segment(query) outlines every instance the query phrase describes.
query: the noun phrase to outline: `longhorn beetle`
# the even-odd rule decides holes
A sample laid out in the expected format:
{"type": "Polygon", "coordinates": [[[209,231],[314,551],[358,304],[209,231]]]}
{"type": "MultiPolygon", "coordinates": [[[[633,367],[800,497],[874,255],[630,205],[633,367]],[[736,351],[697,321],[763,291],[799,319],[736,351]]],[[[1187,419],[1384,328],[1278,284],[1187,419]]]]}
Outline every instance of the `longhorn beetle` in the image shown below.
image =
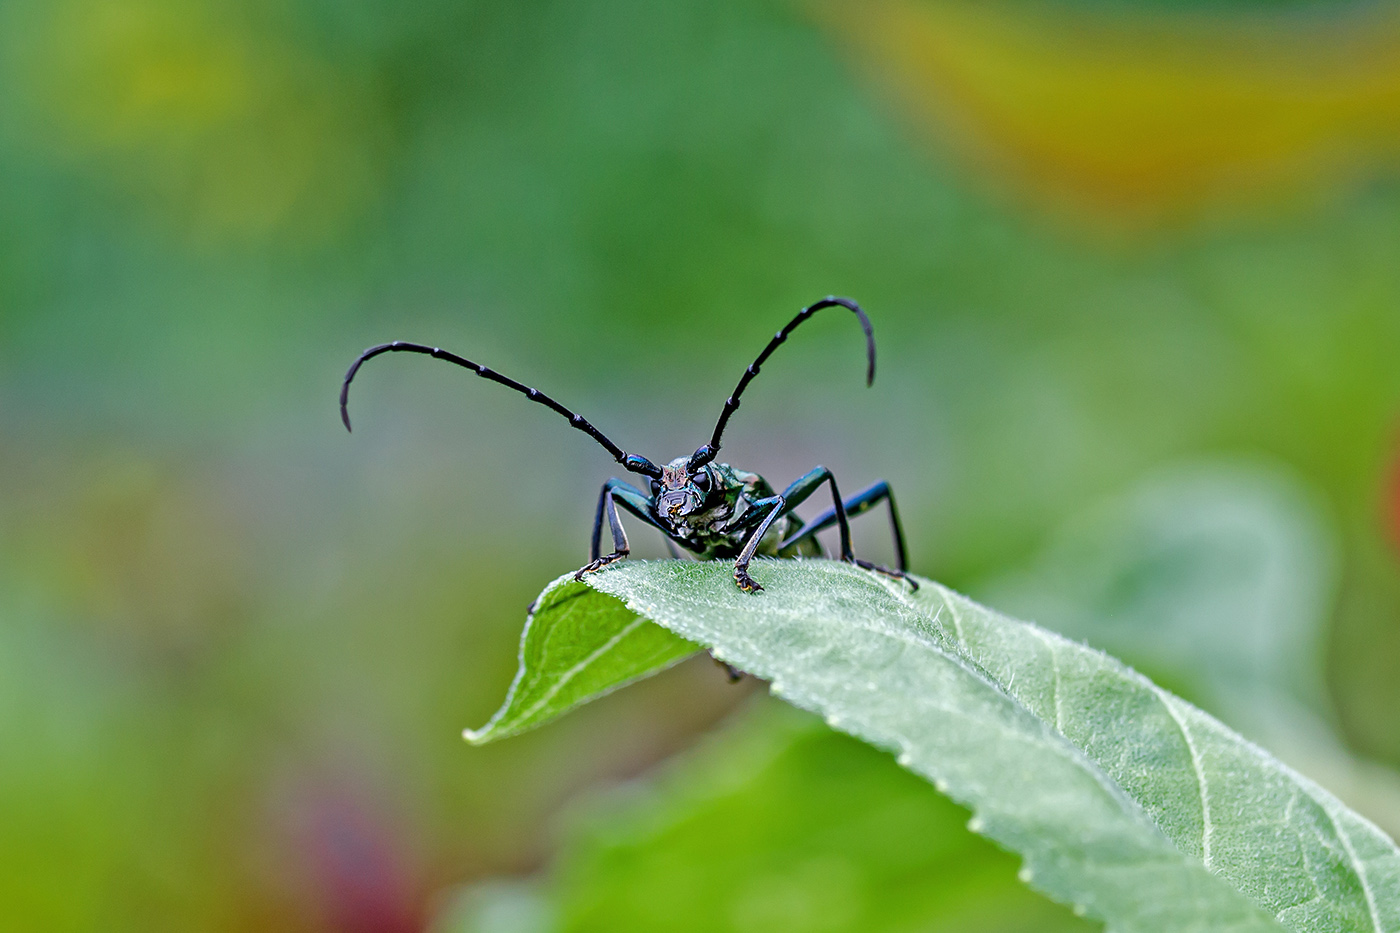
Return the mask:
{"type": "Polygon", "coordinates": [[[673,541],[702,559],[735,559],[734,580],[740,589],[752,593],[764,588],[748,574],[751,561],[756,554],[784,557],[821,555],[816,534],[834,524],[838,525],[841,560],[904,580],[917,589],[917,583],[906,575],[906,553],[903,532],[890,487],[884,480],[843,501],[833,474],[820,465],[779,493],[761,476],[714,461],[728,420],[740,404],[740,397],[766,361],[797,327],[821,309],[840,306],[856,314],[866,337],[868,386],[874,381],[875,345],[871,323],[862,309],[849,298],[827,297],[801,310],[769,343],[742,375],[733,393],[726,401],[708,444],[661,467],[641,455],[626,453],[585,419],[546,395],[479,364],[436,347],[399,341],[368,348],[352,363],[344,379],[339,397],[341,417],[348,431],[351,427],[347,407],[350,384],[363,363],[386,352],[412,352],[445,360],[512,389],[566,417],[571,425],[596,440],[624,469],[648,478],[649,492],[616,478],[608,479],[600,492],[593,528],[590,562],[575,572],[576,580],[629,555],[629,543],[618,514],[618,506],[667,535],[668,546],[675,555],[673,541]],[[854,557],[848,520],[884,501],[888,508],[898,569],[888,569],[854,557]],[[833,505],[807,525],[792,512],[824,484],[829,487],[833,505]],[[605,517],[613,539],[613,552],[601,555],[601,534],[605,517]]]}

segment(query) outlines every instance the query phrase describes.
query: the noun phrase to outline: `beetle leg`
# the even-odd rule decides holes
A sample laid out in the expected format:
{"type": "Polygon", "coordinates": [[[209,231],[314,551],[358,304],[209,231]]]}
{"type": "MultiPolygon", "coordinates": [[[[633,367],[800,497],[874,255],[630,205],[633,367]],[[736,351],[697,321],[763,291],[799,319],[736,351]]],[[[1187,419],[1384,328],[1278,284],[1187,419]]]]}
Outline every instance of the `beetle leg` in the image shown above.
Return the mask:
{"type": "Polygon", "coordinates": [[[584,574],[595,571],[617,560],[624,558],[630,551],[629,543],[618,516],[612,490],[605,486],[600,498],[592,545],[592,560],[574,574],[575,579],[581,581],[584,574]],[[611,554],[600,557],[601,518],[606,515],[614,543],[614,550],[611,554]]]}
{"type": "Polygon", "coordinates": [[[795,508],[820,488],[823,483],[828,484],[833,498],[832,519],[840,527],[840,558],[848,562],[854,562],[855,558],[853,553],[847,515],[834,476],[829,469],[819,466],[792,483],[782,494],[789,504],[789,508],[795,508]]]}
{"type": "Polygon", "coordinates": [[[904,570],[890,568],[860,559],[854,559],[852,563],[864,569],[885,575],[908,583],[912,591],[919,590],[919,583],[904,570]]]}
{"type": "Polygon", "coordinates": [[[729,681],[732,684],[738,683],[742,679],[744,675],[742,671],[730,664],[715,657],[711,653],[711,657],[714,662],[725,670],[729,681]]]}
{"type": "Polygon", "coordinates": [[[600,494],[593,531],[590,562],[575,573],[575,579],[582,580],[583,574],[595,571],[627,556],[630,550],[628,540],[617,512],[618,504],[637,517],[665,532],[664,528],[650,515],[651,499],[639,490],[622,480],[613,477],[604,485],[600,494]],[[613,538],[614,549],[611,554],[600,556],[602,524],[605,516],[613,538]]]}
{"type": "MultiPolygon", "coordinates": [[[[907,580],[916,590],[918,584],[905,573],[907,569],[907,554],[902,526],[893,495],[888,483],[881,481],[844,501],[843,509],[848,517],[853,517],[871,509],[883,501],[887,504],[898,569],[890,569],[859,560],[854,561],[857,565],[898,578],[907,580]]],[[[838,521],[835,508],[822,512],[808,524],[780,544],[780,551],[813,536],[838,521]]]]}
{"type": "Polygon", "coordinates": [[[756,501],[741,521],[747,525],[761,518],[760,524],[747,541],[736,563],[735,578],[741,589],[752,592],[763,589],[747,574],[747,568],[761,540],[774,520],[799,505],[825,483],[829,484],[838,513],[837,518],[841,528],[841,558],[851,562],[855,560],[851,547],[849,531],[835,479],[827,468],[819,466],[794,482],[781,494],[756,501]]]}
{"type": "Polygon", "coordinates": [[[866,569],[908,581],[916,590],[919,585],[905,574],[905,553],[902,531],[888,484],[881,482],[852,498],[849,505],[841,499],[834,477],[825,467],[817,467],[791,485],[783,494],[794,508],[819,488],[823,482],[829,483],[834,505],[810,524],[804,527],[791,539],[780,544],[781,549],[835,523],[840,528],[841,559],[866,569]],[[848,514],[857,514],[877,504],[882,498],[889,502],[899,568],[894,570],[855,558],[851,545],[848,514]]]}
{"type": "Polygon", "coordinates": [[[742,520],[742,524],[747,525],[757,521],[758,525],[746,541],[736,561],[734,571],[735,580],[739,588],[747,592],[758,592],[764,588],[751,578],[747,570],[757,548],[773,521],[787,510],[787,504],[783,496],[776,495],[754,501],[742,520]]]}

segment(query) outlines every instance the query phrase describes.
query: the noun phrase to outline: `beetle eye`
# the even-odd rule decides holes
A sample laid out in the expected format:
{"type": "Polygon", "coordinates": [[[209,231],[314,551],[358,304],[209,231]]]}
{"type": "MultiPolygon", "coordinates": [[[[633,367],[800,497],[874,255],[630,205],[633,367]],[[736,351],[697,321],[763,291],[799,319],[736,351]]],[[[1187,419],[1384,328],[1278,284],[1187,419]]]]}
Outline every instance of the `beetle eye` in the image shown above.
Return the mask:
{"type": "Polygon", "coordinates": [[[662,489],[661,481],[653,479],[651,483],[651,488],[654,497],[660,494],[662,489]]]}
{"type": "Polygon", "coordinates": [[[692,478],[692,482],[696,487],[702,491],[708,491],[710,484],[710,478],[707,471],[702,470],[692,478]]]}

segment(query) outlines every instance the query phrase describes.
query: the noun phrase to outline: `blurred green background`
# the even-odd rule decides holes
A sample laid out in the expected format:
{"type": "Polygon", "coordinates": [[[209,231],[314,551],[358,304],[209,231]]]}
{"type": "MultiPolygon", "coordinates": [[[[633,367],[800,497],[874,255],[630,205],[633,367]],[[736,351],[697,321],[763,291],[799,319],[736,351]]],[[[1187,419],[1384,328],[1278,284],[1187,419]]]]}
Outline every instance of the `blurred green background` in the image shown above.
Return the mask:
{"type": "MultiPolygon", "coordinates": [[[[333,410],[340,376],[360,348],[397,337],[453,348],[575,406],[626,448],[667,460],[701,444],[740,370],[799,306],[831,292],[858,298],[881,341],[879,378],[868,391],[854,322],[818,316],[766,367],[726,436],[725,458],[781,484],[823,462],[850,491],[883,477],[898,491],[915,570],[1114,651],[1282,753],[1392,831],[1400,820],[1400,297],[1400,8],[1391,4],[880,0],[873,2],[493,4],[458,0],[7,0],[0,12],[0,929],[21,931],[549,929],[1040,930],[1086,926],[1016,885],[1014,861],[964,831],[960,812],[876,753],[823,732],[697,660],[522,739],[470,750],[459,732],[486,719],[510,681],[524,608],[548,580],[583,563],[597,489],[614,470],[604,451],[521,398],[420,358],[377,360],[357,381],[353,437],[333,410]]],[[[857,525],[860,552],[889,557],[881,520],[857,525]]],[[[637,553],[661,557],[660,543],[638,531],[637,553]]]]}

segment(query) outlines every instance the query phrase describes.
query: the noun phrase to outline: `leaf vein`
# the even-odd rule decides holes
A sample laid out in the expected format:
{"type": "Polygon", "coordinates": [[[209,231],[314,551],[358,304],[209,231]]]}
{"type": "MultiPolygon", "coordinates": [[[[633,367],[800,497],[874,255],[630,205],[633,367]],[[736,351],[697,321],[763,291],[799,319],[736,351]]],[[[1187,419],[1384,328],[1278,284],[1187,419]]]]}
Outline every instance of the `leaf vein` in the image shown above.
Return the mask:
{"type": "Polygon", "coordinates": [[[534,703],[521,714],[520,719],[526,720],[535,714],[552,700],[571,680],[612,649],[627,636],[648,620],[638,615],[638,617],[573,666],[561,674],[552,686],[534,703]]]}
{"type": "Polygon", "coordinates": [[[1064,734],[1061,694],[1062,678],[1058,655],[1055,644],[1046,634],[1035,627],[1028,629],[1043,643],[1049,653],[1052,664],[1052,701],[1055,712],[1055,728],[1060,734],[1064,734]]]}
{"type": "Polygon", "coordinates": [[[1202,814],[1202,860],[1208,871],[1212,868],[1212,854],[1211,843],[1213,832],[1213,826],[1209,802],[1209,789],[1201,757],[1190,731],[1167,695],[1159,688],[1153,685],[1153,692],[1166,709],[1181,733],[1190,753],[1193,767],[1197,782],[1202,814]]]}
{"type": "Polygon", "coordinates": [[[1383,933],[1379,911],[1363,860],[1357,855],[1348,832],[1335,817],[1324,803],[1321,808],[1332,825],[1353,866],[1365,897],[1373,930],[1377,933],[1383,933]]]}

